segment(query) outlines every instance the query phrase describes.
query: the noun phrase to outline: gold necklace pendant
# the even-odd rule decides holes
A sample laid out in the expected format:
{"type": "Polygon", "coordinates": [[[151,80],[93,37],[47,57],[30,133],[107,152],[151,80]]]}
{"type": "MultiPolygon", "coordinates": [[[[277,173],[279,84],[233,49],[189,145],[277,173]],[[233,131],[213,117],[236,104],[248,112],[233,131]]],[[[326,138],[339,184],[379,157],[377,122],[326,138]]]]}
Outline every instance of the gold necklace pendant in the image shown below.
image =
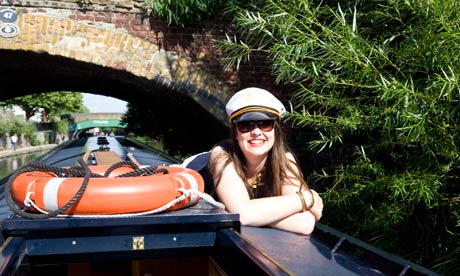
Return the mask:
{"type": "Polygon", "coordinates": [[[256,177],[256,178],[252,183],[251,181],[250,185],[252,189],[256,189],[258,185],[259,186],[260,185],[260,181],[262,177],[262,172],[259,172],[256,177]]]}

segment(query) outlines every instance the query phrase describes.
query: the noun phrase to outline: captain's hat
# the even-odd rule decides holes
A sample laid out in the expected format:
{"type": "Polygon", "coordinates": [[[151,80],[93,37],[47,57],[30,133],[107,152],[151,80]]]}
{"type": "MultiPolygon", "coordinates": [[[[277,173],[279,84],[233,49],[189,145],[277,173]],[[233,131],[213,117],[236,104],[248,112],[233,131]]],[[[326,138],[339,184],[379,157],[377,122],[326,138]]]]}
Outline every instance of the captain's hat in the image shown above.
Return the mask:
{"type": "Polygon", "coordinates": [[[266,90],[254,87],[250,87],[239,91],[231,97],[226,106],[226,111],[231,122],[235,122],[259,120],[276,120],[282,118],[286,112],[284,105],[272,94],[266,90]]]}

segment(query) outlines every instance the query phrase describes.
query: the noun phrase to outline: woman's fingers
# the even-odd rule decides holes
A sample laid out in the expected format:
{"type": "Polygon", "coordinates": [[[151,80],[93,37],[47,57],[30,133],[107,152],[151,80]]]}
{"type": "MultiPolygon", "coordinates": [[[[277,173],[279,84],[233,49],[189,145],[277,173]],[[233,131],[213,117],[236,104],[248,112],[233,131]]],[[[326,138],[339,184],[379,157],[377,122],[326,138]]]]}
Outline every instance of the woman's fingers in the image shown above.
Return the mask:
{"type": "Polygon", "coordinates": [[[321,219],[323,210],[323,201],[322,199],[316,191],[312,190],[311,191],[314,198],[314,204],[309,211],[315,216],[316,221],[318,221],[321,219]]]}

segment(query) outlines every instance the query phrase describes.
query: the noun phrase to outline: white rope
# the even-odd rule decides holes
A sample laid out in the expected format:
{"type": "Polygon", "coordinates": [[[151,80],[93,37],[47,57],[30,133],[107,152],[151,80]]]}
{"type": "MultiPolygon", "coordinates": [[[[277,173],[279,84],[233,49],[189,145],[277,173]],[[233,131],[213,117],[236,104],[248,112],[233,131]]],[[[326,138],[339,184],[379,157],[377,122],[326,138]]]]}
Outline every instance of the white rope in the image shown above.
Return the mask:
{"type": "MultiPolygon", "coordinates": [[[[179,188],[178,191],[182,192],[182,195],[173,200],[169,202],[163,206],[153,210],[138,213],[122,214],[100,215],[58,215],[58,217],[67,217],[102,218],[106,218],[111,217],[109,218],[116,217],[114,218],[130,217],[148,215],[156,214],[162,212],[187,199],[193,194],[198,195],[202,199],[215,206],[222,209],[225,209],[225,206],[221,203],[216,201],[208,194],[193,189],[189,189],[179,188]]],[[[45,214],[49,213],[48,212],[40,209],[30,198],[30,194],[34,193],[28,193],[26,199],[24,200],[24,204],[28,203],[27,207],[31,205],[39,211],[45,214]]]]}
{"type": "Polygon", "coordinates": [[[221,209],[225,209],[225,205],[215,200],[214,199],[213,197],[206,193],[198,191],[199,190],[190,190],[194,193],[209,203],[221,209]]]}
{"type": "Polygon", "coordinates": [[[35,209],[44,214],[48,214],[48,212],[44,210],[43,210],[35,204],[35,203],[30,197],[35,193],[33,192],[29,192],[26,194],[26,198],[24,200],[24,205],[27,207],[33,206],[35,209]]]}

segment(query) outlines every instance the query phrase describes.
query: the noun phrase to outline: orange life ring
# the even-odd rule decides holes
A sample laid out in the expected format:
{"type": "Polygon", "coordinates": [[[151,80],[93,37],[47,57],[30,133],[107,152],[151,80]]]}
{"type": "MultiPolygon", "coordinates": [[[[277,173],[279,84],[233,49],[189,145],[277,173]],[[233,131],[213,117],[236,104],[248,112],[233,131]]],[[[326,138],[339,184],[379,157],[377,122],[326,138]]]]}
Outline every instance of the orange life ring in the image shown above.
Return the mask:
{"type": "MultiPolygon", "coordinates": [[[[179,188],[196,190],[200,192],[204,192],[204,181],[200,174],[194,170],[180,167],[159,166],[158,169],[163,168],[167,170],[168,174],[158,174],[146,176],[124,177],[90,178],[86,189],[79,200],[63,214],[86,215],[104,215],[141,213],[160,208],[175,199],[183,195],[179,188]]],[[[13,200],[21,207],[25,207],[24,201],[29,197],[40,209],[50,212],[54,211],[63,206],[74,196],[81,186],[83,181],[83,177],[60,178],[49,172],[37,171],[21,173],[13,180],[11,188],[13,200]]],[[[199,201],[200,197],[192,193],[188,197],[166,210],[174,210],[184,208],[195,204],[199,201]]],[[[104,169],[97,166],[88,166],[94,172],[98,172],[104,169]]],[[[28,207],[33,211],[38,212],[34,207],[28,207]]],[[[126,169],[122,169],[123,174],[126,169]]]]}

